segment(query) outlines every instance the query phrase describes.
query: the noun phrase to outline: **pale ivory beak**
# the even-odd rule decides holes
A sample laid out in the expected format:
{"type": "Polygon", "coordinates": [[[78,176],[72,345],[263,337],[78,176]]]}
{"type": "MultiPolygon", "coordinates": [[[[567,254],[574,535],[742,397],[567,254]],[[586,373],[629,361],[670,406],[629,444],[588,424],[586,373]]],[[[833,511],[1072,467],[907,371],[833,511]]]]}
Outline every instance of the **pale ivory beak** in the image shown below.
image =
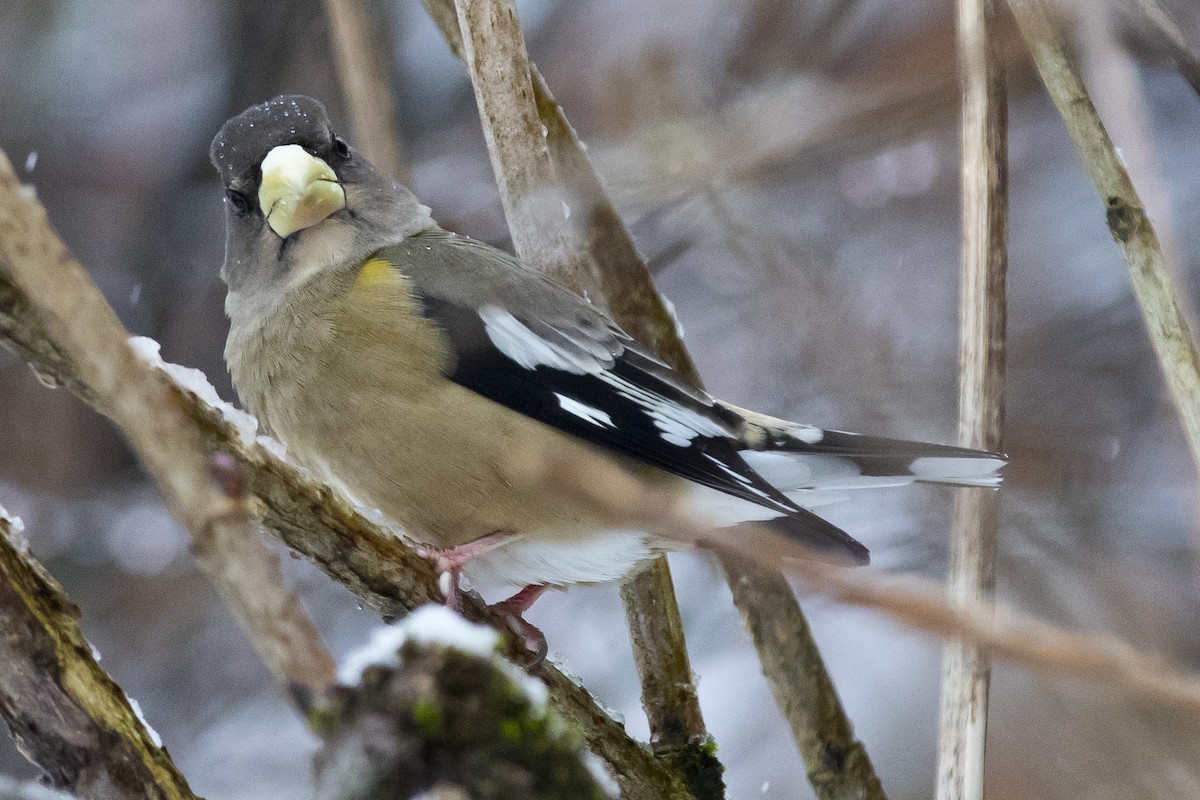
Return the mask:
{"type": "Polygon", "coordinates": [[[345,193],[334,172],[325,161],[310,154],[297,144],[275,146],[265,157],[261,166],[262,178],[258,195],[259,205],[273,231],[283,239],[299,230],[313,226],[345,207],[345,193]]]}

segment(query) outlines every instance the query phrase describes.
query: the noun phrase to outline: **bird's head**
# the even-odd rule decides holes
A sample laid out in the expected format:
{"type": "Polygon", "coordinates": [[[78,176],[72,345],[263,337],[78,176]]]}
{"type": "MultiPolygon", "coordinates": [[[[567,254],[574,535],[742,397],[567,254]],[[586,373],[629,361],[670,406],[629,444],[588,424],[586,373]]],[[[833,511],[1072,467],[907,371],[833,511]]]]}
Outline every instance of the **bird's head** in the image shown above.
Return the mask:
{"type": "Polygon", "coordinates": [[[350,269],[375,250],[433,226],[428,209],[420,204],[409,190],[377,170],[333,129],[323,104],[311,97],[296,95],[278,97],[251,107],[226,122],[211,143],[210,158],[220,175],[226,193],[227,245],[222,277],[233,293],[283,292],[328,269],[350,269]]]}

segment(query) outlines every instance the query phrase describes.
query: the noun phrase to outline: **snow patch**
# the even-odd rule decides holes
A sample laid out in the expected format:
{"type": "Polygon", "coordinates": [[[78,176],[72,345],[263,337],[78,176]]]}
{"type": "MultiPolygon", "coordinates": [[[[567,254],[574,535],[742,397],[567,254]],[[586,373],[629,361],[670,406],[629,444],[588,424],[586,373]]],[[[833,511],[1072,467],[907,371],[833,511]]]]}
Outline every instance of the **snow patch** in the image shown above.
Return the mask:
{"type": "Polygon", "coordinates": [[[155,340],[148,337],[135,336],[129,338],[129,345],[135,354],[146,363],[164,372],[181,388],[194,394],[205,403],[219,411],[226,422],[234,426],[237,431],[240,442],[245,446],[249,446],[255,442],[258,426],[257,419],[250,414],[222,400],[203,372],[197,369],[184,367],[164,361],[160,353],[161,345],[155,340]]]}
{"type": "Polygon", "coordinates": [[[131,708],[134,712],[139,721],[145,729],[153,745],[158,748],[162,748],[163,744],[160,736],[154,728],[147,721],[137,700],[126,694],[126,698],[131,708]]]}
{"type": "Polygon", "coordinates": [[[287,459],[287,445],[272,437],[261,434],[255,437],[255,441],[261,448],[282,461],[287,459]]]}
{"type": "Polygon", "coordinates": [[[439,644],[459,649],[484,657],[490,657],[499,643],[499,634],[489,627],[469,622],[456,613],[440,605],[426,605],[414,611],[395,625],[376,627],[367,644],[349,654],[338,672],[339,681],[346,685],[358,684],[366,668],[372,666],[399,667],[399,649],[408,641],[424,644],[439,644]]]}
{"type": "Polygon", "coordinates": [[[75,800],[74,796],[63,793],[38,784],[34,782],[22,782],[0,774],[0,797],[10,798],[16,798],[20,800],[75,800]]]}
{"type": "Polygon", "coordinates": [[[4,506],[0,503],[0,518],[6,521],[13,533],[19,535],[24,533],[25,527],[24,523],[20,518],[10,514],[4,506]]]}

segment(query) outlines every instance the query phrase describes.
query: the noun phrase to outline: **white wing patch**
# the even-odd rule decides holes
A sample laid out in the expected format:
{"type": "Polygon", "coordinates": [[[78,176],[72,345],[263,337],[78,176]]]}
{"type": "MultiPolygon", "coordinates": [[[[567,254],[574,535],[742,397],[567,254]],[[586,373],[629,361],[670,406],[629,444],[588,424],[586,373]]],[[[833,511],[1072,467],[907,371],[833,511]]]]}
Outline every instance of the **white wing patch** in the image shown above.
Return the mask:
{"type": "MultiPolygon", "coordinates": [[[[543,366],[577,375],[591,374],[608,384],[617,394],[632,402],[651,419],[662,440],[674,446],[688,448],[697,437],[730,437],[736,434],[719,422],[612,372],[604,359],[616,354],[589,340],[571,341],[572,347],[567,347],[539,335],[514,315],[498,306],[489,304],[479,308],[477,312],[485,326],[485,332],[494,346],[515,363],[529,371],[543,366]]],[[[560,393],[555,393],[563,410],[591,424],[612,428],[618,427],[607,412],[560,393]]],[[[811,429],[819,437],[820,429],[811,429]]]]}
{"type": "Polygon", "coordinates": [[[960,485],[987,487],[999,487],[1002,479],[998,471],[1006,464],[1003,460],[996,458],[972,458],[927,456],[914,459],[911,465],[911,470],[917,480],[935,481],[950,481],[960,485]]]}
{"type": "Polygon", "coordinates": [[[477,312],[485,325],[485,331],[495,347],[514,362],[531,371],[540,365],[579,375],[595,371],[599,364],[594,360],[588,363],[549,342],[537,335],[511,313],[495,305],[483,305],[477,312]]]}
{"type": "Polygon", "coordinates": [[[556,392],[555,394],[561,408],[565,411],[591,424],[611,428],[617,427],[608,413],[576,400],[568,396],[556,392]]]}
{"type": "Polygon", "coordinates": [[[812,426],[796,424],[788,429],[787,433],[803,443],[814,445],[818,444],[824,439],[825,431],[821,428],[812,426]]]}
{"type": "Polygon", "coordinates": [[[638,386],[620,376],[608,371],[598,371],[597,377],[609,384],[620,395],[634,402],[649,416],[658,429],[663,440],[678,447],[689,447],[696,436],[717,437],[729,437],[733,433],[715,421],[658,394],[638,386]]]}

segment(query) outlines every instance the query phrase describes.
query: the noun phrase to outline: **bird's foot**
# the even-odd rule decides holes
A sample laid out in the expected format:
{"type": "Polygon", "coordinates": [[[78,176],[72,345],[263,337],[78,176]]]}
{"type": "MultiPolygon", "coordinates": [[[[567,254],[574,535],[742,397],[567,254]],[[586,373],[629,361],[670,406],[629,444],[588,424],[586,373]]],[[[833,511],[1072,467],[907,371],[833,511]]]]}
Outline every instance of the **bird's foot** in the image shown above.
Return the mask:
{"type": "Polygon", "coordinates": [[[533,603],[537,599],[543,594],[548,587],[544,585],[529,585],[508,599],[492,605],[491,608],[505,617],[511,629],[521,637],[532,658],[523,665],[527,670],[531,670],[543,662],[548,653],[548,645],[544,633],[531,623],[524,619],[523,615],[533,603]]]}
{"type": "Polygon", "coordinates": [[[439,586],[445,599],[445,605],[452,610],[462,612],[462,592],[460,584],[461,576],[464,567],[469,561],[495,549],[510,540],[514,533],[506,529],[492,532],[472,541],[450,548],[438,548],[422,545],[416,548],[418,554],[431,559],[439,575],[439,586]]]}

